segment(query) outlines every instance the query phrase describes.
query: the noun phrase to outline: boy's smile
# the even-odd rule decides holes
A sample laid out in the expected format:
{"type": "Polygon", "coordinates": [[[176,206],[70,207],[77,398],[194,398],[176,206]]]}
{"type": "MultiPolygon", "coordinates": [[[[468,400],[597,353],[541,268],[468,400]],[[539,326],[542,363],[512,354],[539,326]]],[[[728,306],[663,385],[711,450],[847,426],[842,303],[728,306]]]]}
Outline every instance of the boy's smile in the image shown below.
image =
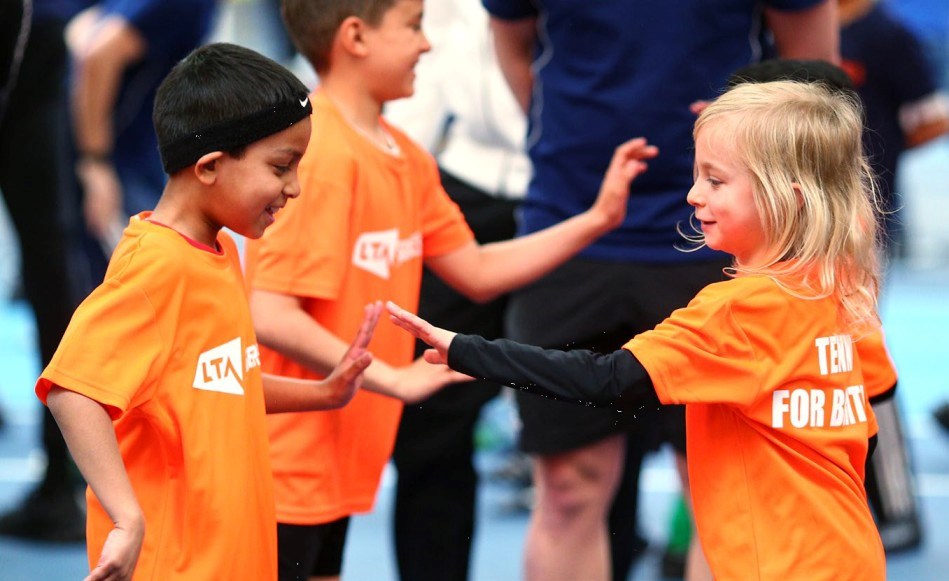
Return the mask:
{"type": "Polygon", "coordinates": [[[300,188],[297,176],[297,167],[309,140],[311,121],[307,118],[282,131],[267,137],[248,146],[240,157],[223,156],[220,161],[219,171],[221,188],[219,198],[209,210],[217,223],[249,238],[259,238],[267,228],[275,222],[278,211],[286,205],[289,199],[299,196],[300,188]]]}

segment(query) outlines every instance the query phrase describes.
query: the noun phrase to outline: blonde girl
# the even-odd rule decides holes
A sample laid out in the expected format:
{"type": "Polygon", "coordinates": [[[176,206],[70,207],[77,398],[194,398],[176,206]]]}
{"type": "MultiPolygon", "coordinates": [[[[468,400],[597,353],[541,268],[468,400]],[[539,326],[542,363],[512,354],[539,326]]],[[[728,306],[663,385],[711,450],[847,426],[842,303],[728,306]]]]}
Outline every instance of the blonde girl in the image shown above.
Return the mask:
{"type": "Polygon", "coordinates": [[[531,392],[590,405],[614,405],[632,411],[657,399],[664,404],[686,404],[688,461],[696,523],[701,542],[715,579],[850,579],[862,581],[885,578],[884,551],[868,507],[863,485],[865,460],[876,425],[868,400],[861,360],[878,359],[879,342],[858,340],[878,326],[875,299],[878,282],[876,216],[870,177],[861,147],[861,111],[851,97],[811,84],[778,82],[741,85],[727,92],[703,111],[695,126],[695,182],[686,199],[695,208],[693,241],[734,255],[731,280],[707,286],[685,307],[612,354],[538,349],[505,340],[490,341],[437,328],[390,303],[391,320],[434,347],[425,357],[470,375],[512,385],[531,392]]]}

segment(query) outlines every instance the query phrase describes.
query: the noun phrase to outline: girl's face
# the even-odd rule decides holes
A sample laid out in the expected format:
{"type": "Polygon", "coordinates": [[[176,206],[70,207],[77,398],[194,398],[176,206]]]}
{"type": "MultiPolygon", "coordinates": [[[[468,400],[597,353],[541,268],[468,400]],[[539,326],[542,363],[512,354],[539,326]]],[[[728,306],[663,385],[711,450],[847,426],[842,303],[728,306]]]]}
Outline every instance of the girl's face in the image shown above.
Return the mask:
{"type": "Polygon", "coordinates": [[[749,267],[761,264],[767,253],[766,238],[754,198],[752,175],[739,160],[731,141],[722,138],[730,128],[727,122],[715,121],[701,129],[696,137],[694,175],[694,184],[688,193],[687,200],[695,209],[694,214],[701,227],[707,246],[734,255],[739,265],[749,267]]]}
{"type": "Polygon", "coordinates": [[[385,12],[380,23],[375,27],[367,28],[364,40],[367,46],[371,82],[379,100],[386,101],[410,96],[414,93],[415,67],[421,55],[431,50],[431,46],[422,30],[423,0],[399,0],[385,12]]]}

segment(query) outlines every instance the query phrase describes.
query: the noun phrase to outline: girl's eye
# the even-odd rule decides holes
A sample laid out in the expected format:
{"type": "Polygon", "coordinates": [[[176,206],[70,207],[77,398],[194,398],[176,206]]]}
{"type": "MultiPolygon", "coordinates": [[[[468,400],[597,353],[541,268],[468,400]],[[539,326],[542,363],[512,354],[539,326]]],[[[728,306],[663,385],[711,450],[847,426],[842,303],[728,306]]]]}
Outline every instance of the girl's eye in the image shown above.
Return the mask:
{"type": "Polygon", "coordinates": [[[706,181],[714,188],[716,188],[722,184],[723,183],[719,180],[714,178],[709,177],[706,181]]]}
{"type": "Polygon", "coordinates": [[[290,166],[288,165],[274,165],[275,170],[278,175],[282,175],[286,173],[290,170],[290,166]]]}

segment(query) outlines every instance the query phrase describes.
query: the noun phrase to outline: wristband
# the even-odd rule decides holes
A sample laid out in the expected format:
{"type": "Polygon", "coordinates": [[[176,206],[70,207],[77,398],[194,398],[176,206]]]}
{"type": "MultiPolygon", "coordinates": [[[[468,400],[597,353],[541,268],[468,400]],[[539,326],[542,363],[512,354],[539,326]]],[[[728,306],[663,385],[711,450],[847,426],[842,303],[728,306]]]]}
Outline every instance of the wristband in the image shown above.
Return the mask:
{"type": "Polygon", "coordinates": [[[108,152],[100,152],[84,151],[79,153],[79,162],[87,162],[97,164],[112,164],[112,155],[108,152]]]}

